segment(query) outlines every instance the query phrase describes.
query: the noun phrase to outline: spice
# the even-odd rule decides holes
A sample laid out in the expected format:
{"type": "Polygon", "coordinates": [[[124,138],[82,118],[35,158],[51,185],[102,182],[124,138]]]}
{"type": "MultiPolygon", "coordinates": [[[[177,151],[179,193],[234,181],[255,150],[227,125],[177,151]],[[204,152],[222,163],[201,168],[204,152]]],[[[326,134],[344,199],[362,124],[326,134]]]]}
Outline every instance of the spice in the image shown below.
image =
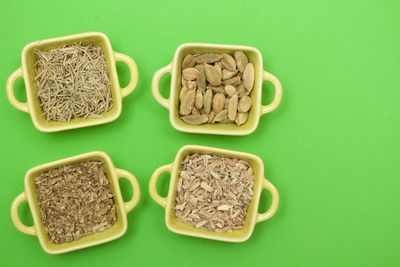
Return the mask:
{"type": "Polygon", "coordinates": [[[111,109],[113,105],[113,101],[111,93],[111,88],[105,55],[103,50],[99,45],[77,43],[60,47],[46,51],[34,50],[37,56],[37,60],[35,64],[35,80],[37,84],[37,92],[41,105],[43,118],[49,121],[58,121],[67,122],[75,118],[93,118],[98,117],[111,109]]]}
{"type": "Polygon", "coordinates": [[[180,101],[179,112],[183,121],[188,124],[197,125],[207,123],[236,123],[237,127],[243,124],[248,120],[248,113],[252,105],[251,99],[249,96],[254,86],[254,79],[255,73],[253,64],[248,62],[247,56],[241,51],[236,51],[231,55],[226,53],[220,54],[213,53],[197,54],[196,55],[188,54],[182,59],[182,82],[180,92],[180,101]]]}
{"type": "Polygon", "coordinates": [[[102,161],[85,161],[79,163],[63,166],[46,171],[40,174],[35,178],[36,192],[40,210],[41,219],[51,242],[58,244],[74,241],[88,235],[108,229],[115,223],[117,219],[115,203],[109,180],[106,174],[102,161]]]}
{"type": "Polygon", "coordinates": [[[182,163],[177,186],[177,194],[175,206],[175,216],[177,220],[195,227],[209,231],[222,232],[226,232],[243,228],[243,226],[249,204],[253,196],[254,178],[253,170],[251,166],[247,161],[235,158],[229,158],[223,156],[193,153],[185,157],[182,163]]]}

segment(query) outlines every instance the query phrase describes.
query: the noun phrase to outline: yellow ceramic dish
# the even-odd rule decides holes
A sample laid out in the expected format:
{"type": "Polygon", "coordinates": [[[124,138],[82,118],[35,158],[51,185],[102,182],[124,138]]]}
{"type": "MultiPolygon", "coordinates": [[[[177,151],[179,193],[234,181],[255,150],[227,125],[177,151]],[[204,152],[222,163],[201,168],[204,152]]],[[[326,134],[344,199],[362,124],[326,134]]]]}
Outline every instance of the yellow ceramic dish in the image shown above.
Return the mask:
{"type": "Polygon", "coordinates": [[[136,177],[127,171],[121,169],[115,168],[109,156],[102,152],[90,152],[38,166],[31,169],[25,174],[25,191],[15,198],[11,207],[11,217],[13,222],[17,229],[23,233],[30,235],[37,236],[43,249],[48,253],[53,254],[60,254],[92,246],[111,241],[120,237],[127,231],[127,214],[138,204],[140,197],[140,189],[136,177]],[[78,163],[87,160],[99,160],[103,162],[111,185],[117,210],[117,222],[111,228],[104,231],[92,234],[72,242],[57,244],[51,242],[46,232],[41,219],[40,210],[37,199],[34,180],[37,175],[47,170],[70,164],[78,163]],[[27,226],[22,223],[18,214],[18,208],[23,201],[27,201],[33,218],[33,226],[27,226]],[[127,202],[123,202],[118,180],[125,177],[131,184],[133,192],[133,198],[127,202]]]}
{"type": "Polygon", "coordinates": [[[180,234],[197,237],[217,240],[231,242],[242,242],[247,240],[251,235],[254,229],[255,224],[269,219],[274,215],[277,210],[279,203],[279,194],[275,187],[270,182],[264,178],[264,168],[263,161],[255,155],[239,152],[202,146],[188,145],[181,148],[177,154],[174,162],[156,169],[152,175],[149,185],[149,191],[152,198],[161,206],[166,210],[165,217],[165,222],[168,229],[173,232],[180,234]],[[174,211],[176,195],[176,190],[182,161],[187,155],[193,153],[205,153],[243,159],[249,162],[252,166],[255,176],[255,182],[253,190],[253,198],[250,203],[245,220],[243,229],[223,233],[207,231],[202,229],[198,229],[190,225],[185,224],[179,221],[175,218],[174,211]],[[161,197],[157,192],[156,186],[159,176],[165,172],[170,172],[170,184],[167,198],[161,197]],[[267,190],[271,193],[272,199],[270,208],[264,214],[259,214],[258,210],[260,195],[263,189],[267,190]]]}
{"type": "Polygon", "coordinates": [[[129,56],[122,54],[113,51],[109,39],[105,34],[97,32],[89,32],[33,42],[24,47],[22,54],[22,65],[14,72],[8,78],[6,87],[8,100],[15,108],[30,114],[34,125],[37,129],[43,132],[53,132],[108,123],[118,118],[122,109],[122,98],[128,95],[135,89],[138,79],[138,72],[136,64],[129,56]],[[112,109],[100,117],[87,119],[81,118],[73,119],[69,122],[46,121],[42,116],[42,110],[40,106],[40,101],[37,96],[37,85],[35,79],[35,72],[34,67],[37,57],[34,52],[35,49],[44,50],[54,49],[60,46],[74,43],[83,42],[87,44],[94,44],[98,45],[104,50],[110,79],[112,96],[114,103],[112,109]],[[116,62],[124,62],[129,67],[130,75],[130,82],[125,88],[120,88],[116,67],[116,62]],[[23,78],[25,82],[27,101],[24,103],[17,100],[14,94],[14,81],[19,78],[23,78]]]}
{"type": "Polygon", "coordinates": [[[178,47],[175,53],[172,63],[158,70],[154,75],[152,81],[152,92],[155,99],[163,106],[169,110],[169,116],[170,122],[175,129],[185,132],[207,134],[234,135],[246,135],[252,133],[257,127],[259,122],[260,116],[273,111],[279,106],[282,96],[282,87],[280,82],[275,76],[268,72],[263,70],[263,60],[260,51],[256,48],[247,46],[187,43],[178,47]],[[181,82],[181,63],[185,55],[189,53],[195,54],[202,53],[232,53],[238,50],[243,51],[248,57],[250,62],[254,64],[255,72],[255,76],[254,87],[250,95],[253,104],[246,123],[240,126],[233,124],[213,124],[191,125],[186,124],[179,116],[179,93],[181,82]],[[261,102],[262,85],[263,81],[270,81],[274,86],[275,93],[273,101],[264,107],[261,102]],[[162,96],[159,91],[159,82],[162,76],[167,73],[171,73],[170,97],[167,99],[162,96]]]}

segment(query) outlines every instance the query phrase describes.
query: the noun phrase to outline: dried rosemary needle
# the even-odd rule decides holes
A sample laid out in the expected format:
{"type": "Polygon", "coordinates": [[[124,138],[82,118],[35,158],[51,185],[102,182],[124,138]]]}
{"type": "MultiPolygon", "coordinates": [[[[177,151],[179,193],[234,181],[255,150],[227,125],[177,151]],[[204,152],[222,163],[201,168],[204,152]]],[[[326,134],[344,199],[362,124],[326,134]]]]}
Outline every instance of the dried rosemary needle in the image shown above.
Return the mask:
{"type": "Polygon", "coordinates": [[[60,47],[46,51],[34,50],[37,56],[37,60],[35,64],[35,78],[38,90],[38,96],[40,100],[42,109],[42,117],[48,121],[58,121],[67,122],[75,118],[91,118],[100,116],[112,108],[113,102],[109,77],[106,60],[103,49],[97,45],[77,43],[60,47]]]}

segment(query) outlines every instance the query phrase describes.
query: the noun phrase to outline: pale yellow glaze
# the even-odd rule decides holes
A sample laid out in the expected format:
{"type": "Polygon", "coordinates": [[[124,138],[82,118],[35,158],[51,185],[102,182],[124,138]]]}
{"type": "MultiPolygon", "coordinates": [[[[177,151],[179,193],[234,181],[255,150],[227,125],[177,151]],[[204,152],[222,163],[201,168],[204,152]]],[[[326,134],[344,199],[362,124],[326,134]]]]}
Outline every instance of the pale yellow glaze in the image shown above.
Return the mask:
{"type": "Polygon", "coordinates": [[[171,125],[177,130],[185,132],[207,134],[234,135],[246,135],[252,133],[257,128],[259,121],[261,115],[271,112],[279,106],[282,98],[282,86],[279,80],[272,74],[263,70],[263,61],[262,56],[259,50],[253,47],[245,46],[208,44],[194,43],[187,43],[178,47],[175,53],[172,63],[171,63],[155,72],[152,81],[152,92],[155,99],[163,106],[169,110],[169,117],[171,125]],[[255,70],[255,78],[254,87],[250,95],[253,105],[249,113],[248,121],[239,127],[234,124],[213,124],[191,125],[186,124],[179,116],[179,93],[181,81],[181,63],[185,55],[189,53],[195,54],[202,53],[232,53],[237,50],[241,50],[248,56],[249,62],[253,63],[255,70]],[[270,81],[274,86],[274,99],[270,104],[263,106],[261,102],[262,85],[263,81],[270,81]],[[170,97],[167,99],[160,95],[159,80],[167,73],[171,73],[170,97]]]}
{"type": "Polygon", "coordinates": [[[149,185],[149,192],[154,201],[156,202],[166,210],[165,217],[165,222],[168,229],[176,233],[190,236],[217,240],[231,242],[242,242],[247,240],[251,235],[256,223],[270,219],[277,211],[279,204],[279,194],[275,187],[270,182],[264,178],[264,165],[262,160],[258,157],[254,155],[246,153],[196,145],[188,145],[181,148],[177,154],[173,163],[160,167],[154,171],[151,177],[149,185]],[[250,203],[244,225],[243,229],[224,233],[212,232],[196,228],[178,221],[176,219],[174,215],[174,211],[177,185],[181,163],[185,156],[194,152],[213,154],[243,159],[249,162],[253,168],[255,176],[255,182],[253,192],[253,198],[250,203]],[[167,197],[161,197],[157,192],[156,186],[159,176],[165,172],[170,172],[170,183],[167,197]],[[262,214],[258,213],[258,209],[261,192],[264,189],[268,190],[272,198],[271,205],[267,211],[262,214]]]}
{"type": "Polygon", "coordinates": [[[46,132],[53,132],[108,123],[118,118],[122,109],[122,98],[130,94],[136,87],[138,80],[138,73],[137,66],[133,59],[128,56],[113,51],[109,39],[105,34],[97,32],[84,33],[55,38],[33,42],[24,47],[22,54],[22,66],[12,73],[7,80],[6,91],[9,102],[16,108],[30,114],[34,125],[39,131],[46,132]],[[37,96],[37,85],[34,79],[35,76],[34,65],[36,61],[35,49],[46,50],[55,48],[63,45],[81,42],[96,44],[103,48],[107,63],[111,86],[111,91],[114,103],[112,109],[100,117],[87,119],[81,118],[73,119],[69,122],[46,121],[42,116],[42,110],[40,106],[40,101],[37,96]],[[120,88],[116,66],[116,62],[123,62],[128,66],[130,73],[130,82],[125,88],[120,88]],[[17,100],[14,94],[14,83],[17,78],[23,78],[25,82],[27,101],[24,103],[17,100]]]}
{"type": "Polygon", "coordinates": [[[26,234],[37,236],[42,247],[47,253],[54,254],[60,254],[92,246],[111,241],[120,237],[126,232],[128,224],[127,221],[127,214],[138,204],[140,197],[140,188],[136,177],[131,173],[121,169],[115,168],[109,156],[103,152],[96,151],[75,156],[45,164],[33,168],[28,171],[25,176],[25,191],[15,198],[11,207],[11,219],[18,230],[26,234]],[[108,177],[111,185],[117,210],[117,221],[110,229],[87,236],[75,241],[67,243],[59,244],[52,243],[45,231],[44,226],[41,220],[40,210],[37,199],[34,180],[37,175],[47,170],[69,164],[77,163],[85,160],[99,160],[103,162],[108,177]],[[22,223],[18,214],[18,208],[23,201],[27,201],[33,218],[33,226],[27,226],[22,223]],[[127,202],[123,202],[118,180],[125,177],[130,183],[132,187],[133,195],[132,199],[127,202]]]}

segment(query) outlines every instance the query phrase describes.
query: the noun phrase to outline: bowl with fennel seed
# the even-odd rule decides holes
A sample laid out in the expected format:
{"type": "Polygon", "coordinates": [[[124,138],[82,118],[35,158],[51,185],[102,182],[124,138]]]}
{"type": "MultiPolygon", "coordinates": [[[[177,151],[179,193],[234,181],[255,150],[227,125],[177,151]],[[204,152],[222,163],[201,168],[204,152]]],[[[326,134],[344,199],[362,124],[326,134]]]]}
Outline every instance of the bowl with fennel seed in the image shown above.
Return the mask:
{"type": "Polygon", "coordinates": [[[8,77],[6,90],[9,101],[15,108],[30,114],[34,125],[41,132],[53,132],[91,126],[111,122],[118,118],[122,110],[122,99],[130,94],[136,87],[138,79],[138,70],[135,62],[131,57],[113,51],[110,41],[105,34],[98,32],[88,32],[32,42],[24,47],[22,54],[22,65],[8,77]],[[130,81],[126,87],[120,87],[116,66],[116,62],[123,62],[128,66],[130,74],[130,81]],[[24,78],[27,99],[24,103],[16,99],[14,92],[14,82],[20,78],[24,78]]]}
{"type": "Polygon", "coordinates": [[[228,242],[244,242],[250,238],[256,225],[271,218],[277,211],[279,204],[279,193],[273,184],[264,177],[264,165],[262,159],[255,155],[241,152],[196,145],[186,145],[179,150],[173,162],[160,167],[154,171],[150,179],[149,186],[150,195],[156,203],[165,209],[165,223],[168,229],[177,234],[228,242]],[[157,183],[162,174],[170,172],[169,189],[166,197],[161,196],[157,191],[157,183]],[[270,206],[267,211],[261,213],[258,211],[262,190],[267,190],[271,194],[270,206]]]}

